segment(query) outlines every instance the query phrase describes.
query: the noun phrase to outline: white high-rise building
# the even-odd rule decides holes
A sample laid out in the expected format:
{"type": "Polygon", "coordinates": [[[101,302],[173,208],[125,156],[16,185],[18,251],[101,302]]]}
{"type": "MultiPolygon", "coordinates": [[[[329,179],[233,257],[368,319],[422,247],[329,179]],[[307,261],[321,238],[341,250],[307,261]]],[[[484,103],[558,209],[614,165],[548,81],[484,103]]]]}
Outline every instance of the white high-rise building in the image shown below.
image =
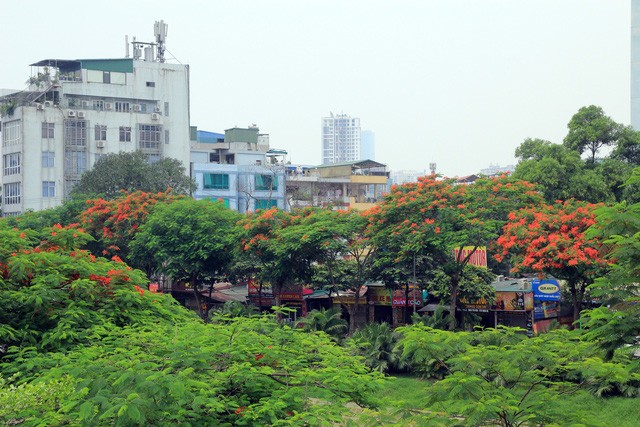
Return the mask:
{"type": "Polygon", "coordinates": [[[360,159],[361,134],[360,123],[360,119],[343,114],[335,115],[332,112],[329,117],[322,118],[322,164],[331,164],[356,161],[360,159]]]}
{"type": "Polygon", "coordinates": [[[2,158],[2,215],[16,215],[29,209],[39,210],[60,205],[84,172],[90,169],[99,158],[105,154],[140,150],[147,154],[150,161],[164,157],[179,159],[188,170],[190,149],[189,121],[189,65],[164,63],[164,49],[165,23],[156,23],[156,43],[133,42],[133,57],[117,59],[42,60],[31,65],[33,72],[28,89],[5,94],[0,99],[0,119],[2,126],[2,140],[0,151],[2,158]]]}

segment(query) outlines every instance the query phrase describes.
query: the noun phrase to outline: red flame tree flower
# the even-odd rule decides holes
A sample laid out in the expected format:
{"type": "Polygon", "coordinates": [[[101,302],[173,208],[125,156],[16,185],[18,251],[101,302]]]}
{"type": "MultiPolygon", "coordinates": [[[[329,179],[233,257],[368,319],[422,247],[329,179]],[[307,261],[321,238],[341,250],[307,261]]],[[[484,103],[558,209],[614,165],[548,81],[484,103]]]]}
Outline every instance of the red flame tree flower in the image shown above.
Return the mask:
{"type": "Polygon", "coordinates": [[[594,211],[599,205],[582,202],[571,199],[563,202],[558,200],[555,204],[522,209],[510,214],[508,223],[504,226],[502,236],[496,241],[503,251],[496,257],[500,260],[510,254],[512,256],[513,272],[532,272],[552,275],[556,278],[566,280],[572,297],[574,319],[578,319],[586,288],[597,277],[606,270],[608,263],[601,255],[602,239],[598,237],[587,238],[585,231],[595,223],[594,211]]]}

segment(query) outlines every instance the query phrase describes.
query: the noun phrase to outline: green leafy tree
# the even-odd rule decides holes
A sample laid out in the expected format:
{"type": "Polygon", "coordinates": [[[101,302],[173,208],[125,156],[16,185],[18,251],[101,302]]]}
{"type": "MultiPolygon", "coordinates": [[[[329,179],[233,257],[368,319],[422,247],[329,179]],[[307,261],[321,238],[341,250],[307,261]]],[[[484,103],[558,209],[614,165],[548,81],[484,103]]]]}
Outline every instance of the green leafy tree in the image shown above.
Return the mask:
{"type": "Polygon", "coordinates": [[[498,259],[511,254],[514,265],[512,272],[532,272],[546,274],[566,281],[572,297],[574,321],[579,318],[585,292],[594,279],[605,272],[609,263],[601,255],[602,239],[595,237],[588,237],[584,232],[595,223],[594,210],[599,206],[571,199],[564,202],[559,201],[551,205],[524,208],[509,214],[509,221],[504,227],[502,235],[498,238],[497,243],[502,249],[502,253],[497,255],[498,259]]]}
{"type": "Polygon", "coordinates": [[[614,200],[614,195],[609,185],[615,185],[615,183],[608,183],[593,167],[589,167],[580,157],[578,152],[561,145],[538,139],[527,139],[517,148],[515,153],[519,161],[512,177],[537,184],[547,203],[552,203],[556,200],[566,200],[572,198],[583,200],[595,203],[614,200]]]}
{"type": "Polygon", "coordinates": [[[145,276],[118,260],[107,261],[80,248],[92,238],[77,227],[56,226],[47,230],[48,238],[42,241],[34,230],[17,230],[0,221],[0,424],[25,426],[100,425],[314,425],[338,424],[350,415],[350,405],[372,406],[377,403],[373,395],[383,379],[379,374],[369,371],[359,358],[338,347],[324,334],[304,333],[276,323],[272,317],[239,317],[215,324],[206,324],[178,305],[170,296],[147,291],[145,276]]]}
{"type": "MultiPolygon", "coordinates": [[[[375,252],[375,246],[367,236],[367,217],[355,212],[333,211],[328,209],[308,208],[287,213],[274,208],[249,215],[239,223],[244,234],[241,243],[246,255],[260,267],[256,275],[259,280],[272,284],[276,305],[280,305],[279,293],[287,287],[311,283],[316,271],[313,266],[321,263],[332,287],[345,288],[359,290],[369,277],[369,271],[375,252]],[[349,279],[349,283],[340,283],[336,280],[339,272],[349,272],[340,276],[349,279]]],[[[355,330],[356,315],[361,299],[358,291],[355,303],[349,307],[350,319],[350,331],[355,330]]]]}
{"type": "Polygon", "coordinates": [[[175,194],[181,194],[190,195],[196,188],[195,181],[189,177],[184,165],[178,160],[170,158],[165,158],[150,164],[146,155],[140,151],[135,152],[124,152],[108,154],[97,161],[93,168],[82,175],[80,181],[73,189],[73,194],[84,195],[99,195],[107,199],[111,199],[120,196],[123,191],[129,193],[137,191],[141,191],[154,193],[167,191],[168,188],[175,194]]]}
{"type": "Polygon", "coordinates": [[[338,424],[350,415],[352,405],[368,407],[376,404],[373,394],[384,379],[378,373],[370,371],[361,361],[333,343],[326,334],[304,333],[277,324],[271,317],[238,317],[226,323],[205,324],[190,317],[187,321],[163,321],[114,330],[101,340],[64,352],[50,352],[46,354],[24,354],[9,367],[20,372],[23,386],[3,391],[8,402],[25,402],[22,406],[12,405],[18,411],[7,415],[6,419],[22,420],[23,425],[182,425],[317,425],[338,424]],[[53,384],[61,379],[66,379],[55,391],[60,401],[38,399],[27,404],[18,394],[39,384],[53,384]]]}
{"type": "Polygon", "coordinates": [[[261,210],[254,213],[250,213],[238,222],[241,232],[240,245],[248,262],[254,265],[254,277],[261,283],[267,283],[271,285],[276,307],[281,305],[280,295],[282,290],[297,283],[299,284],[306,278],[311,276],[311,259],[309,253],[298,250],[297,242],[283,242],[279,235],[285,229],[294,225],[296,218],[291,214],[275,208],[261,210]]]}
{"type": "Polygon", "coordinates": [[[11,359],[24,357],[24,352],[63,350],[107,335],[112,328],[132,325],[149,318],[144,314],[153,307],[157,319],[179,316],[171,299],[161,299],[156,304],[147,291],[147,297],[141,298],[148,281],[140,271],[132,269],[117,259],[111,261],[94,256],[83,248],[92,238],[76,226],[63,227],[59,225],[46,229],[47,239],[33,238],[39,234],[31,230],[19,231],[0,223],[0,326],[0,359],[11,359]]]}
{"type": "Polygon", "coordinates": [[[138,257],[134,263],[129,255],[131,242],[149,215],[157,205],[167,204],[185,196],[177,196],[170,192],[149,193],[137,191],[109,200],[101,198],[86,200],[86,208],[80,215],[80,219],[83,226],[95,239],[95,243],[90,246],[95,255],[112,256],[116,255],[125,261],[143,270],[150,276],[154,271],[154,266],[150,257],[138,257]]]}
{"type": "MultiPolygon", "coordinates": [[[[451,313],[456,314],[462,274],[474,253],[482,246],[487,246],[499,236],[502,226],[507,220],[508,213],[521,207],[540,203],[542,199],[532,184],[507,178],[481,179],[472,185],[458,187],[448,180],[438,181],[431,177],[425,177],[416,182],[394,187],[370,218],[371,232],[380,247],[385,247],[387,253],[396,253],[395,262],[406,262],[421,255],[433,259],[433,266],[449,276],[451,313]],[[471,248],[467,252],[457,250],[465,247],[471,248]]],[[[453,320],[451,328],[456,326],[453,320]]]]}
{"type": "Polygon", "coordinates": [[[163,272],[177,280],[188,281],[200,308],[200,289],[203,279],[212,279],[225,276],[231,261],[232,248],[236,243],[235,224],[239,217],[238,213],[225,207],[222,202],[198,201],[191,199],[181,199],[170,204],[158,205],[140,228],[131,243],[132,258],[140,263],[150,258],[155,265],[155,270],[163,272]]]}
{"type": "Polygon", "coordinates": [[[365,364],[373,370],[383,373],[391,373],[403,371],[404,366],[400,354],[396,349],[400,336],[388,323],[369,323],[364,327],[355,332],[349,341],[349,345],[353,350],[354,353],[364,357],[365,364]]]}
{"type": "Polygon", "coordinates": [[[332,337],[335,341],[339,342],[345,335],[348,329],[348,324],[342,317],[341,309],[339,308],[322,309],[318,310],[312,310],[295,323],[299,326],[308,331],[321,331],[326,333],[332,337]]]}
{"type": "Polygon", "coordinates": [[[422,416],[423,423],[434,423],[438,419],[447,426],[455,416],[456,425],[498,425],[506,427],[529,425],[566,425],[585,421],[577,411],[561,410],[549,403],[586,389],[597,395],[618,392],[637,377],[625,365],[603,361],[593,346],[580,340],[579,334],[565,330],[556,331],[529,339],[508,328],[470,333],[456,333],[432,330],[419,325],[399,329],[404,338],[399,342],[404,355],[415,366],[423,366],[426,372],[445,377],[431,386],[427,405],[433,411],[422,416]]]}
{"type": "Polygon", "coordinates": [[[625,162],[631,165],[636,166],[640,165],[640,133],[630,127],[624,127],[621,132],[620,136],[612,153],[611,157],[625,162]]]}
{"type": "Polygon", "coordinates": [[[357,320],[363,300],[360,291],[367,281],[373,277],[373,265],[378,249],[376,242],[372,239],[368,229],[370,212],[346,211],[336,211],[328,209],[311,209],[307,215],[302,215],[297,226],[287,229],[282,236],[283,240],[293,243],[300,241],[316,256],[315,261],[316,266],[322,266],[331,280],[331,289],[352,290],[354,295],[353,303],[346,306],[349,313],[349,330],[352,334],[357,328],[357,320]]]}
{"type": "Polygon", "coordinates": [[[592,106],[583,107],[573,116],[568,124],[569,131],[564,140],[564,146],[581,154],[587,151],[590,156],[589,160],[591,164],[595,163],[597,153],[602,147],[614,145],[620,137],[622,130],[622,126],[606,116],[602,108],[597,106],[591,105],[592,106]]]}
{"type": "MultiPolygon", "coordinates": [[[[607,352],[607,357],[612,357],[616,349],[625,348],[632,352],[639,347],[638,337],[640,333],[640,285],[638,281],[640,274],[640,203],[630,204],[625,202],[609,207],[602,207],[596,210],[596,224],[588,230],[587,235],[593,238],[603,239],[609,250],[605,257],[612,262],[609,272],[604,276],[596,279],[591,288],[593,294],[603,300],[604,306],[585,312],[583,319],[588,329],[587,338],[598,342],[607,352]]],[[[627,184],[631,185],[640,182],[640,168],[636,168],[633,176],[627,184]]]]}

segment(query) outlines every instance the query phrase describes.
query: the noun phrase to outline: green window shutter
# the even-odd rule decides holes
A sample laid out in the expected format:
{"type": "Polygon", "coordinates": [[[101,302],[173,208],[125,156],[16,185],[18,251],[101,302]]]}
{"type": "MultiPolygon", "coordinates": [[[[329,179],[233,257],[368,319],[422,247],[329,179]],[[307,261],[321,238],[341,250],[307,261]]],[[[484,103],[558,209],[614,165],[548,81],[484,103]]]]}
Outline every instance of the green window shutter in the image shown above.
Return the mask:
{"type": "Polygon", "coordinates": [[[229,189],[229,174],[204,174],[204,189],[229,189]]]}

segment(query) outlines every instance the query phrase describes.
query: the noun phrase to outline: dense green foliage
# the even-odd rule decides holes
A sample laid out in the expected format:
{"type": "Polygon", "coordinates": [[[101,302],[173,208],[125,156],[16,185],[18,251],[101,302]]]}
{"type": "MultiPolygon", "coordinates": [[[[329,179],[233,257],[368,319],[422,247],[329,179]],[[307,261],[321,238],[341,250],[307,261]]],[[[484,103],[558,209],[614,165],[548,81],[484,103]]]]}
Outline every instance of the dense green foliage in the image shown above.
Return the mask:
{"type": "Polygon", "coordinates": [[[623,201],[637,202],[640,198],[637,185],[626,186],[622,184],[631,176],[634,167],[640,166],[640,132],[615,122],[599,107],[593,105],[582,108],[573,116],[568,124],[568,133],[562,144],[554,144],[545,140],[528,138],[516,149],[515,154],[519,161],[513,176],[539,185],[547,203],[552,203],[557,200],[575,199],[593,203],[623,201]],[[587,155],[586,160],[581,157],[582,153],[587,155]]]}
{"type": "Polygon", "coordinates": [[[146,280],[140,271],[130,269],[116,257],[113,261],[95,257],[80,247],[92,238],[78,228],[57,226],[50,229],[48,240],[29,239],[29,233],[9,228],[0,221],[0,302],[0,376],[4,389],[0,395],[0,419],[3,423],[27,425],[167,425],[174,424],[205,425],[268,425],[325,424],[341,421],[348,407],[342,405],[351,402],[366,406],[375,403],[370,397],[382,379],[322,333],[308,333],[279,324],[269,317],[240,317],[213,324],[204,324],[168,296],[146,291],[146,280]]]}
{"type": "Polygon", "coordinates": [[[174,194],[181,194],[190,195],[196,188],[195,181],[189,177],[184,165],[178,160],[170,158],[163,158],[153,163],[149,163],[146,155],[140,151],[134,152],[121,152],[117,154],[108,154],[99,159],[91,170],[82,174],[80,181],[73,189],[73,193],[77,195],[98,195],[110,200],[118,196],[123,192],[145,191],[153,193],[166,191],[170,188],[174,194]]]}
{"type": "Polygon", "coordinates": [[[518,149],[520,173],[540,177],[543,196],[565,198],[577,193],[601,201],[625,200],[613,205],[596,207],[578,200],[543,203],[535,185],[509,178],[483,179],[468,187],[428,178],[394,189],[378,207],[366,213],[305,209],[289,213],[272,208],[242,217],[216,202],[197,201],[167,193],[133,192],[108,200],[73,201],[60,208],[0,220],[0,425],[87,425],[476,425],[529,426],[600,425],[593,417],[594,407],[622,401],[622,415],[632,413],[627,398],[640,398],[640,363],[633,356],[640,333],[639,274],[640,256],[640,205],[632,200],[633,189],[640,184],[640,168],[631,173],[640,139],[631,129],[617,127],[597,109],[588,108],[573,119],[565,146],[529,139],[518,149]],[[274,308],[274,315],[262,315],[250,306],[232,302],[210,312],[206,322],[179,306],[170,296],[148,291],[149,275],[163,273],[198,288],[217,279],[242,276],[272,284],[274,291],[309,283],[329,290],[356,291],[369,280],[383,280],[391,288],[405,287],[414,277],[438,301],[456,303],[457,297],[492,299],[488,282],[508,264],[518,270],[554,275],[567,281],[564,286],[581,294],[586,287],[605,305],[582,314],[582,330],[559,330],[528,339],[522,330],[506,328],[457,332],[443,330],[454,322],[442,306],[430,317],[413,316],[413,325],[394,329],[384,322],[354,329],[355,315],[365,297],[355,292],[356,303],[329,310],[313,310],[291,327],[277,319],[287,308],[274,308]],[[501,248],[501,265],[489,262],[490,269],[473,268],[457,248],[487,246],[491,255],[501,248]],[[395,383],[382,375],[401,372],[424,378],[400,396],[387,391],[395,383]],[[601,162],[595,157],[605,145],[613,149],[611,156],[601,162]],[[351,316],[350,337],[342,315],[346,309],[351,316]]]}

